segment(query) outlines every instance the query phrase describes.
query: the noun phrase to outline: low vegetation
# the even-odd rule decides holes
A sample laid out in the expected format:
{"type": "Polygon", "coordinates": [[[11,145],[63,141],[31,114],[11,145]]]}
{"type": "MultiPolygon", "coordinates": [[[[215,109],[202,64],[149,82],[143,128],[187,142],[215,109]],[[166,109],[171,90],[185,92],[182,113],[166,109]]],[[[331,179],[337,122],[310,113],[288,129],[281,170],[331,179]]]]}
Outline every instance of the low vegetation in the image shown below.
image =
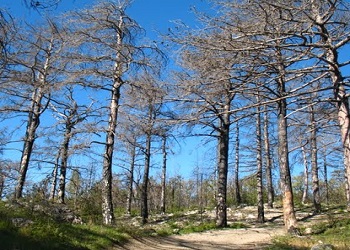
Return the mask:
{"type": "Polygon", "coordinates": [[[39,212],[34,212],[26,207],[17,207],[13,210],[13,206],[2,202],[0,204],[0,235],[1,249],[23,249],[27,250],[36,249],[103,249],[115,244],[123,242],[128,238],[128,235],[117,228],[95,225],[81,224],[81,225],[58,221],[49,216],[43,214],[39,212]]]}
{"type": "MultiPolygon", "coordinates": [[[[49,215],[46,211],[35,211],[32,206],[26,204],[10,203],[0,202],[0,235],[1,249],[5,250],[9,249],[23,249],[27,250],[36,249],[107,249],[116,244],[122,244],[132,237],[143,237],[166,236],[173,234],[180,234],[206,231],[216,227],[214,222],[208,218],[198,213],[190,213],[186,214],[178,213],[161,216],[153,216],[149,223],[144,226],[140,226],[141,217],[133,216],[122,216],[118,217],[117,226],[106,226],[94,223],[75,224],[57,219],[58,217],[53,214],[49,215]]],[[[243,223],[236,223],[231,226],[237,228],[244,227],[243,223]]]]}
{"type": "MultiPolygon", "coordinates": [[[[24,249],[28,250],[33,249],[108,249],[115,245],[120,245],[134,237],[160,237],[175,234],[183,234],[217,229],[210,214],[195,211],[151,216],[149,223],[144,226],[140,225],[141,218],[137,216],[120,216],[117,220],[117,226],[104,226],[94,223],[75,224],[58,220],[56,216],[33,210],[30,206],[0,202],[0,233],[1,249],[24,249]]],[[[338,250],[349,249],[350,245],[348,241],[350,234],[350,219],[347,219],[347,211],[337,208],[331,208],[316,216],[312,215],[309,207],[297,211],[304,216],[300,220],[300,228],[302,236],[280,236],[275,238],[268,250],[284,250],[293,249],[298,250],[309,249],[314,245],[322,242],[333,245],[338,250]],[[303,214],[310,214],[309,218],[303,214]]],[[[255,223],[244,218],[240,221],[230,221],[229,228],[234,229],[250,227],[255,223]]],[[[252,213],[246,209],[247,213],[252,213]]]]}
{"type": "Polygon", "coordinates": [[[350,221],[347,210],[341,207],[330,207],[319,215],[315,216],[320,218],[314,218],[314,215],[301,219],[300,224],[301,236],[294,236],[288,235],[277,237],[273,240],[273,245],[268,248],[268,250],[308,250],[318,244],[332,245],[335,250],[346,250],[350,249],[350,244],[349,240],[350,234],[350,221]]]}

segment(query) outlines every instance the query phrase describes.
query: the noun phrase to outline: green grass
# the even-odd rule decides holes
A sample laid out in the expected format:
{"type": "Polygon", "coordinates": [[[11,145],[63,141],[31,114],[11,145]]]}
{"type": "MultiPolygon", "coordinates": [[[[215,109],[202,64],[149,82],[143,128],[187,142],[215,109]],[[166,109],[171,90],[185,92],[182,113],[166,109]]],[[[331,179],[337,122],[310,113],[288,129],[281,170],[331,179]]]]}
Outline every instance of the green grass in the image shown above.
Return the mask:
{"type": "Polygon", "coordinates": [[[0,203],[0,236],[1,248],[2,250],[23,249],[27,250],[36,249],[93,249],[105,249],[115,244],[121,243],[127,239],[129,236],[118,229],[119,228],[94,225],[74,225],[67,223],[58,222],[47,216],[31,212],[30,210],[19,207],[15,209],[5,207],[4,203],[0,203]],[[14,225],[13,220],[15,218],[22,218],[27,222],[22,225],[14,225]]]}
{"type": "Polygon", "coordinates": [[[181,234],[185,234],[198,232],[202,232],[210,230],[217,229],[215,222],[202,222],[204,223],[196,224],[191,224],[191,223],[185,226],[179,230],[180,235],[181,234]]]}
{"type": "Polygon", "coordinates": [[[185,234],[202,232],[210,230],[236,229],[247,228],[246,224],[239,222],[232,223],[226,228],[217,228],[215,221],[211,220],[208,218],[204,218],[197,214],[191,214],[186,216],[177,214],[177,215],[162,224],[162,226],[155,229],[155,233],[160,236],[165,236],[175,234],[185,234]]]}
{"type": "MultiPolygon", "coordinates": [[[[197,213],[189,214],[179,212],[172,215],[158,216],[154,216],[150,222],[144,226],[137,226],[139,218],[122,216],[117,219],[117,225],[109,227],[97,224],[93,222],[81,225],[66,223],[58,220],[56,216],[37,212],[29,205],[24,206],[17,204],[8,205],[4,202],[0,202],[0,246],[1,250],[7,250],[20,249],[29,250],[40,249],[44,250],[48,249],[52,250],[65,249],[88,249],[92,250],[105,249],[109,249],[118,244],[122,244],[131,238],[162,236],[166,236],[174,234],[184,234],[214,230],[226,230],[217,228],[214,221],[210,218],[197,213]],[[23,221],[16,224],[15,219],[23,221]],[[135,223],[130,223],[132,219],[135,223]]],[[[247,228],[245,224],[238,222],[229,224],[228,229],[232,229],[247,228]]]]}
{"type": "Polygon", "coordinates": [[[350,219],[343,219],[339,220],[333,221],[327,226],[328,225],[323,225],[323,227],[327,227],[321,231],[323,232],[314,236],[318,241],[326,242],[333,245],[337,246],[337,249],[350,249],[350,245],[349,241],[350,235],[350,219]]]}
{"type": "MultiPolygon", "coordinates": [[[[184,234],[196,232],[201,232],[216,229],[216,226],[214,222],[198,214],[185,215],[184,213],[177,213],[170,218],[169,217],[162,223],[150,223],[142,227],[134,226],[130,224],[130,217],[120,217],[117,221],[117,226],[109,227],[92,223],[77,225],[55,220],[53,216],[49,216],[42,213],[36,212],[29,206],[25,206],[17,204],[8,205],[4,202],[0,202],[0,234],[1,250],[23,249],[28,250],[40,249],[44,250],[48,249],[52,250],[65,249],[89,249],[93,250],[104,249],[108,249],[117,244],[121,244],[129,239],[133,237],[142,237],[165,236],[176,234],[184,234]],[[16,225],[15,219],[22,220],[23,225],[16,225]]],[[[240,223],[233,223],[230,228],[241,228],[245,226],[240,223]]]]}
{"type": "MultiPolygon", "coordinates": [[[[350,235],[350,219],[340,217],[338,218],[334,218],[330,215],[327,221],[319,222],[315,224],[311,227],[313,233],[309,235],[302,236],[302,238],[293,236],[280,236],[275,238],[272,246],[268,247],[267,250],[304,250],[309,249],[313,246],[321,242],[325,244],[329,244],[333,245],[335,250],[346,250],[350,249],[350,245],[349,241],[350,235]]],[[[343,216],[348,216],[348,214],[343,214],[343,216]]]]}

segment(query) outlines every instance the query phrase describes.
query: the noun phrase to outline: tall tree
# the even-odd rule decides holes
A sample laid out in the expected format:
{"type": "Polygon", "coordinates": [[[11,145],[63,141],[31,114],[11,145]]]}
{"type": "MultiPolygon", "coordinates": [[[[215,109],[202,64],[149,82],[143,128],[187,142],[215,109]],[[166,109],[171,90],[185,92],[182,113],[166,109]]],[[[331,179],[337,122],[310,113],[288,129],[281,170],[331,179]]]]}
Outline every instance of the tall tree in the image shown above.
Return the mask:
{"type": "Polygon", "coordinates": [[[167,136],[168,135],[164,134],[162,136],[162,153],[163,157],[162,164],[161,185],[161,213],[163,213],[163,215],[166,211],[166,181],[167,163],[167,136]]]}
{"type": "Polygon", "coordinates": [[[306,150],[305,145],[302,145],[301,149],[302,153],[304,169],[303,174],[303,180],[304,178],[303,187],[304,185],[302,199],[302,204],[306,204],[307,202],[309,186],[309,165],[308,163],[306,150]]]}
{"type": "Polygon", "coordinates": [[[139,127],[139,133],[144,135],[144,146],[141,147],[144,154],[144,169],[141,188],[141,215],[143,224],[147,223],[149,215],[149,206],[148,202],[149,198],[149,183],[152,149],[152,143],[155,136],[162,133],[163,129],[158,121],[158,116],[160,115],[163,104],[163,100],[166,93],[162,87],[162,83],[158,81],[157,76],[152,74],[149,72],[144,72],[132,80],[132,85],[129,92],[130,94],[130,108],[129,112],[133,114],[133,120],[139,127]],[[135,91],[136,88],[139,91],[135,91]]]}
{"type": "Polygon", "coordinates": [[[15,199],[21,198],[23,194],[23,190],[35,140],[37,137],[37,129],[40,123],[40,117],[47,107],[50,99],[50,93],[54,84],[58,87],[60,84],[60,80],[58,80],[58,64],[59,56],[63,43],[57,27],[54,23],[48,20],[48,25],[44,27],[26,27],[27,30],[17,34],[17,44],[9,57],[13,66],[9,74],[9,78],[11,82],[6,90],[9,98],[16,100],[12,103],[19,103],[23,105],[20,100],[24,98],[30,102],[26,111],[21,106],[17,107],[13,106],[11,110],[22,112],[27,112],[28,115],[26,125],[26,129],[20,163],[19,175],[15,192],[15,199]],[[19,93],[18,86],[22,86],[24,92],[19,93]],[[29,91],[31,92],[30,96],[25,97],[29,91]],[[11,87],[11,85],[15,83],[18,85],[11,87]]]}
{"type": "Polygon", "coordinates": [[[133,189],[134,185],[134,176],[136,157],[136,146],[137,148],[136,141],[136,135],[134,134],[130,136],[132,138],[130,142],[129,143],[130,164],[130,166],[128,178],[128,190],[127,197],[126,208],[127,214],[131,214],[131,210],[133,197],[134,191],[133,189]]]}
{"type": "Polygon", "coordinates": [[[54,201],[56,192],[57,179],[59,166],[60,154],[61,154],[59,149],[57,155],[55,159],[54,168],[52,174],[52,180],[51,184],[49,200],[54,201]]]}
{"type": "Polygon", "coordinates": [[[317,128],[315,118],[314,108],[311,104],[310,109],[310,139],[311,157],[311,161],[312,183],[313,195],[314,213],[320,213],[321,211],[320,188],[319,185],[319,178],[318,171],[319,173],[318,162],[318,157],[317,136],[317,128]]]}
{"type": "Polygon", "coordinates": [[[141,189],[141,210],[142,224],[143,224],[147,223],[149,215],[148,196],[148,192],[149,176],[151,160],[151,145],[153,125],[155,117],[153,116],[155,115],[154,110],[153,103],[149,103],[148,110],[147,123],[148,127],[145,132],[146,134],[146,140],[144,148],[144,153],[145,157],[144,164],[144,171],[141,189]]]}
{"type": "Polygon", "coordinates": [[[190,111],[184,117],[185,121],[189,121],[189,124],[195,126],[200,124],[203,130],[200,134],[216,137],[218,143],[217,160],[218,164],[217,171],[217,188],[216,225],[224,228],[227,224],[227,181],[230,131],[232,110],[236,94],[243,92],[247,77],[246,72],[241,67],[240,61],[244,57],[243,53],[237,52],[227,52],[226,49],[222,49],[222,44],[213,41],[223,41],[230,34],[225,31],[219,33],[216,25],[212,25],[210,21],[206,20],[205,25],[209,25],[207,30],[196,33],[192,32],[187,33],[183,31],[184,36],[177,37],[174,35],[173,41],[184,45],[182,50],[181,65],[188,71],[183,74],[179,74],[180,89],[182,90],[180,99],[185,101],[185,110],[190,111]]]}
{"type": "Polygon", "coordinates": [[[236,124],[235,133],[235,160],[234,175],[235,199],[235,200],[238,206],[239,205],[242,203],[239,178],[240,155],[239,157],[240,147],[240,134],[239,123],[237,120],[236,124]]]}
{"type": "Polygon", "coordinates": [[[264,105],[264,116],[263,120],[264,126],[263,125],[264,141],[265,158],[266,170],[266,175],[267,195],[267,204],[269,208],[273,208],[274,198],[275,196],[274,191],[272,170],[273,170],[271,155],[271,147],[269,135],[269,124],[268,113],[266,105],[264,105]]]}
{"type": "MultiPolygon", "coordinates": [[[[256,122],[256,140],[257,162],[257,191],[258,213],[258,219],[257,217],[258,222],[263,223],[264,223],[265,220],[264,215],[264,208],[263,187],[263,170],[262,149],[262,145],[261,124],[261,107],[259,106],[257,107],[256,122]]],[[[258,92],[257,97],[257,101],[260,102],[260,97],[258,92]]]]}
{"type": "MultiPolygon", "coordinates": [[[[226,7],[223,13],[222,22],[224,29],[230,30],[231,37],[227,38],[227,45],[224,49],[228,51],[237,52],[245,51],[245,58],[250,58],[250,60],[241,61],[241,64],[248,65],[251,70],[248,75],[251,81],[256,83],[259,82],[264,83],[259,85],[252,85],[250,89],[255,91],[256,87],[260,87],[260,94],[268,99],[267,103],[276,102],[277,106],[278,152],[281,186],[283,197],[284,220],[287,231],[294,232],[297,225],[294,208],[293,193],[289,160],[288,133],[288,120],[287,120],[289,100],[299,91],[305,89],[311,82],[307,82],[298,88],[291,88],[305,73],[295,74],[294,68],[299,62],[308,60],[307,53],[295,45],[297,41],[289,39],[288,31],[298,30],[299,26],[287,21],[290,16],[298,16],[298,11],[279,10],[280,4],[272,3],[265,1],[252,1],[246,2],[236,1],[232,2],[228,1],[218,2],[226,7]],[[224,25],[228,23],[231,25],[224,25]]],[[[249,90],[244,92],[249,93],[249,90]]]]}
{"type": "Polygon", "coordinates": [[[1,9],[0,12],[0,74],[1,78],[5,69],[8,65],[8,51],[14,40],[16,32],[16,26],[11,16],[5,10],[1,9]]]}
{"type": "Polygon", "coordinates": [[[60,166],[60,173],[58,195],[58,203],[65,203],[65,197],[66,177],[68,165],[68,161],[70,153],[70,145],[71,141],[78,132],[77,125],[85,120],[89,114],[89,107],[84,107],[79,105],[75,99],[73,90],[72,86],[68,86],[64,88],[65,90],[63,95],[67,101],[62,100],[58,101],[56,100],[52,100],[50,105],[54,113],[58,120],[59,124],[63,125],[63,139],[58,154],[60,161],[59,168],[60,166]]]}
{"type": "MultiPolygon", "coordinates": [[[[77,66],[72,65],[75,70],[74,75],[74,79],[82,84],[86,87],[107,91],[109,95],[108,100],[108,121],[105,129],[106,133],[105,146],[103,157],[102,182],[102,202],[103,224],[114,224],[114,212],[112,198],[112,177],[113,155],[114,148],[118,114],[121,98],[121,90],[126,81],[129,72],[137,66],[148,67],[149,64],[154,65],[149,56],[154,51],[159,51],[155,46],[148,46],[144,44],[136,46],[136,39],[139,38],[142,30],[136,22],[127,15],[126,10],[132,1],[127,0],[122,2],[108,1],[102,2],[85,10],[69,14],[67,25],[69,25],[73,35],[72,44],[74,51],[70,56],[77,66]]],[[[162,61],[158,60],[158,66],[162,61]]]]}
{"type": "MultiPolygon", "coordinates": [[[[313,48],[313,56],[318,59],[326,65],[328,69],[328,75],[330,78],[333,85],[334,98],[338,109],[338,119],[340,127],[340,131],[343,144],[344,156],[344,164],[346,172],[348,185],[350,184],[350,135],[348,132],[350,128],[350,109],[347,94],[346,81],[342,71],[342,68],[349,64],[349,61],[341,62],[339,56],[340,50],[344,48],[350,41],[350,30],[349,13],[350,7],[347,1],[336,0],[324,2],[320,1],[312,0],[305,7],[305,22],[310,25],[307,31],[312,40],[306,45],[313,48]]],[[[350,210],[350,200],[348,200],[348,207],[350,210]]]]}

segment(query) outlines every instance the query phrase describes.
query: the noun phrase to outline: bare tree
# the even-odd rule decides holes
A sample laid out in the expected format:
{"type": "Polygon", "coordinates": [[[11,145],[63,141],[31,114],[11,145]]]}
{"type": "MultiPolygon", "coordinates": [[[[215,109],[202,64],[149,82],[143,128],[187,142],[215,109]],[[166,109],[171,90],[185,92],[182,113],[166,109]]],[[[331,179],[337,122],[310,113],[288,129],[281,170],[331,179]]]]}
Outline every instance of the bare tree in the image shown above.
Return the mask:
{"type": "Polygon", "coordinates": [[[163,157],[162,164],[161,185],[161,213],[163,213],[163,215],[166,211],[166,181],[167,163],[167,136],[168,135],[164,134],[162,136],[162,153],[163,157]]]}
{"type": "Polygon", "coordinates": [[[314,110],[314,108],[311,104],[310,109],[310,136],[311,158],[311,162],[312,182],[313,196],[314,212],[316,213],[320,213],[321,211],[320,191],[319,182],[319,178],[318,171],[319,173],[318,163],[317,158],[318,160],[317,134],[317,128],[316,124],[314,110]]]}
{"type": "MultiPolygon", "coordinates": [[[[321,2],[313,0],[305,7],[305,22],[309,24],[308,35],[314,39],[306,45],[313,48],[313,56],[321,61],[329,68],[327,73],[331,80],[333,85],[334,98],[338,108],[338,117],[343,145],[344,155],[344,164],[346,172],[348,184],[350,184],[350,137],[348,132],[350,128],[350,109],[347,94],[346,86],[347,82],[341,69],[350,63],[349,61],[341,62],[339,58],[339,51],[347,45],[350,41],[349,10],[349,2],[338,0],[326,2],[321,2]],[[317,30],[316,33],[312,31],[310,30],[317,30]]],[[[350,200],[348,200],[348,206],[350,209],[350,200]]]]}
{"type": "Polygon", "coordinates": [[[60,81],[56,79],[59,74],[56,67],[59,60],[59,55],[63,45],[57,26],[52,22],[48,20],[48,25],[44,27],[25,27],[22,31],[17,34],[17,44],[8,56],[8,58],[15,67],[12,67],[8,76],[9,82],[7,82],[2,90],[9,98],[13,100],[9,106],[4,106],[3,109],[9,111],[21,113],[26,112],[28,115],[26,123],[26,129],[21,157],[19,174],[14,198],[18,199],[22,197],[26,177],[33,149],[34,143],[37,137],[36,132],[40,122],[40,117],[46,109],[49,102],[53,84],[60,86],[60,81]],[[30,102],[27,109],[23,109],[27,100],[30,102]],[[31,92],[30,96],[26,96],[28,92],[31,92]],[[17,86],[22,85],[21,90],[17,86]]]}
{"type": "MultiPolygon", "coordinates": [[[[262,145],[261,124],[261,107],[259,106],[257,107],[256,122],[256,140],[257,162],[257,193],[258,211],[258,215],[257,219],[259,223],[264,223],[265,220],[264,215],[264,209],[263,188],[263,170],[262,149],[262,145]]],[[[259,92],[257,96],[257,101],[260,102],[260,99],[259,92]]]]}
{"type": "Polygon", "coordinates": [[[52,172],[52,180],[51,184],[49,200],[52,201],[56,200],[55,199],[56,190],[57,180],[59,165],[60,155],[60,151],[59,149],[56,157],[55,160],[54,168],[52,172]]]}
{"type": "Polygon", "coordinates": [[[267,204],[269,208],[273,208],[274,199],[275,195],[274,196],[273,178],[272,171],[273,165],[272,167],[271,151],[271,147],[269,135],[269,125],[268,112],[265,104],[264,107],[264,116],[263,120],[264,126],[263,125],[264,141],[265,158],[266,170],[266,175],[267,195],[267,204]]]}
{"type": "Polygon", "coordinates": [[[237,205],[240,205],[242,201],[241,196],[240,186],[239,177],[239,170],[240,160],[239,162],[240,156],[239,157],[240,147],[240,135],[239,131],[240,131],[239,127],[239,123],[237,120],[236,124],[235,133],[235,165],[234,172],[235,194],[235,198],[237,205]]]}
{"type": "Polygon", "coordinates": [[[218,59],[210,58],[211,53],[214,53],[215,49],[207,54],[203,54],[201,59],[196,56],[201,56],[201,52],[191,55],[190,53],[185,55],[186,67],[197,70],[198,74],[197,79],[188,80],[185,90],[186,95],[192,96],[192,102],[185,103],[188,105],[194,105],[188,110],[194,110],[187,115],[196,119],[192,124],[198,123],[215,131],[215,136],[218,140],[218,153],[217,157],[218,161],[217,172],[217,194],[216,217],[216,226],[223,227],[227,226],[227,183],[229,148],[230,128],[231,123],[230,116],[231,103],[236,93],[232,90],[235,83],[231,83],[230,76],[226,76],[218,81],[211,82],[210,78],[222,70],[223,74],[226,74],[224,67],[218,66],[214,71],[207,71],[207,67],[211,67],[212,63],[210,60],[217,61],[220,66],[224,64],[218,59]],[[212,85],[209,87],[199,79],[203,76],[203,81],[208,80],[212,85]],[[202,60],[206,60],[207,64],[197,64],[202,60]]]}
{"type": "Polygon", "coordinates": [[[307,158],[307,154],[306,149],[304,145],[302,145],[301,148],[303,160],[304,169],[303,174],[303,180],[304,178],[303,187],[304,185],[302,199],[302,204],[306,204],[307,203],[308,193],[309,187],[308,189],[309,183],[309,164],[307,158]]]}
{"type": "Polygon", "coordinates": [[[137,23],[128,16],[125,11],[131,2],[127,1],[117,3],[113,1],[107,1],[96,5],[89,9],[69,14],[69,24],[74,35],[73,44],[76,48],[74,53],[70,55],[79,66],[74,75],[74,79],[80,82],[86,87],[90,87],[96,89],[105,90],[109,93],[108,122],[105,130],[106,134],[105,146],[103,158],[102,183],[102,196],[103,224],[113,224],[114,220],[114,212],[112,198],[112,177],[113,155],[119,106],[120,106],[121,90],[127,76],[126,72],[130,71],[133,65],[141,65],[145,67],[151,64],[149,58],[146,57],[151,50],[156,50],[152,46],[136,46],[135,42],[141,32],[141,30],[137,23]]]}
{"type": "Polygon", "coordinates": [[[132,138],[129,144],[130,150],[129,148],[130,160],[130,166],[128,178],[128,192],[127,197],[126,208],[127,214],[131,214],[131,209],[133,197],[134,190],[133,192],[134,182],[134,176],[136,156],[136,149],[137,145],[136,140],[136,135],[134,134],[133,133],[132,138]]]}
{"type": "MultiPolygon", "coordinates": [[[[280,178],[283,197],[284,223],[288,231],[294,232],[297,225],[294,208],[292,183],[289,162],[288,131],[288,106],[289,100],[310,85],[309,81],[303,85],[293,89],[292,86],[307,73],[300,72],[297,76],[293,68],[298,62],[307,60],[308,54],[294,44],[298,41],[290,40],[288,32],[299,29],[299,25],[288,21],[288,17],[291,15],[299,16],[296,10],[288,12],[279,9],[280,4],[272,3],[265,1],[249,1],[249,3],[237,1],[232,2],[226,1],[222,2],[218,2],[226,7],[220,20],[223,25],[219,26],[227,30],[227,33],[232,34],[228,37],[223,37],[221,44],[225,44],[224,50],[233,53],[244,52],[245,60],[241,60],[240,66],[246,67],[250,81],[261,84],[257,85],[253,85],[244,92],[245,95],[254,91],[258,87],[262,96],[268,100],[264,103],[276,102],[277,106],[278,154],[280,173],[280,178]]],[[[263,102],[255,105],[261,105],[265,102],[263,102]]]]}
{"type": "Polygon", "coordinates": [[[78,105],[77,101],[75,100],[73,87],[68,85],[65,89],[65,93],[63,94],[67,100],[65,103],[64,100],[56,101],[58,100],[52,100],[50,105],[59,124],[63,125],[63,139],[61,145],[58,150],[59,151],[58,156],[60,160],[59,169],[60,167],[60,178],[58,194],[58,203],[65,203],[66,171],[67,173],[69,155],[71,154],[70,149],[70,144],[75,135],[80,132],[77,128],[77,125],[85,120],[89,114],[91,108],[78,105]]]}
{"type": "Polygon", "coordinates": [[[8,65],[8,54],[9,46],[12,46],[12,43],[16,40],[14,40],[16,32],[16,26],[13,19],[12,19],[11,15],[4,10],[0,8],[0,77],[1,77],[8,65]]]}
{"type": "Polygon", "coordinates": [[[144,145],[140,147],[144,155],[144,169],[141,188],[141,209],[142,223],[146,224],[149,216],[149,209],[148,198],[150,170],[151,166],[152,147],[153,137],[162,134],[163,129],[158,121],[158,117],[160,116],[163,104],[163,100],[166,93],[161,85],[162,83],[157,80],[157,76],[152,74],[149,72],[144,72],[132,80],[132,84],[129,90],[129,97],[130,104],[126,105],[129,113],[133,114],[132,119],[132,123],[139,125],[139,130],[137,133],[144,135],[144,145]]]}

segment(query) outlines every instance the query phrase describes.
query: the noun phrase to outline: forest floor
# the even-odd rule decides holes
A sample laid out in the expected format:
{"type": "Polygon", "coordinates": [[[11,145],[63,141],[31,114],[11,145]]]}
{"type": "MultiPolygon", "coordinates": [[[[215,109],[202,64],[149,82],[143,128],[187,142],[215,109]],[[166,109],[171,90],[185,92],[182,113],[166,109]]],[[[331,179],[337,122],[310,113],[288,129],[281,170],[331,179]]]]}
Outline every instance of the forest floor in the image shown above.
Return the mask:
{"type": "Polygon", "coordinates": [[[253,250],[262,249],[270,244],[273,237],[284,233],[283,227],[279,227],[275,228],[256,228],[236,229],[216,230],[212,230],[200,233],[193,233],[181,235],[175,235],[164,237],[152,237],[133,239],[123,246],[117,246],[113,249],[139,250],[148,249],[193,249],[204,250],[217,249],[226,250],[230,249],[253,250]]]}
{"type": "MultiPolygon", "coordinates": [[[[240,223],[244,223],[245,228],[235,229],[231,228],[219,230],[210,230],[198,233],[178,234],[162,237],[158,236],[133,238],[125,244],[120,246],[116,246],[112,249],[140,250],[149,249],[196,249],[200,250],[219,249],[227,250],[232,249],[252,250],[263,249],[270,245],[276,236],[281,236],[286,234],[283,224],[283,216],[281,208],[273,209],[265,209],[265,216],[266,222],[262,224],[256,222],[256,209],[253,207],[245,207],[227,211],[229,224],[240,223]]],[[[298,226],[302,228],[305,235],[312,232],[312,225],[329,220],[330,216],[334,218],[343,213],[336,210],[337,209],[316,215],[312,214],[311,209],[307,208],[296,211],[297,218],[299,222],[298,226]]],[[[205,214],[206,218],[213,218],[215,215],[213,211],[205,214]]],[[[165,222],[158,219],[152,226],[156,226],[165,222]]],[[[184,220],[185,216],[179,219],[184,220]]]]}
{"type": "Polygon", "coordinates": [[[107,227],[91,223],[73,223],[69,219],[77,219],[70,209],[60,203],[48,207],[38,203],[27,207],[25,204],[0,202],[0,249],[9,249],[94,249],[124,250],[167,249],[195,249],[199,250],[220,249],[226,250],[231,249],[256,250],[260,249],[271,250],[309,250],[315,246],[331,244],[335,248],[316,248],[321,249],[350,250],[350,220],[349,213],[345,206],[334,205],[322,207],[322,213],[314,215],[312,206],[299,206],[296,210],[299,231],[298,235],[287,235],[283,225],[283,217],[282,208],[265,209],[265,223],[257,223],[257,207],[243,207],[228,209],[228,227],[223,229],[217,229],[215,225],[215,211],[210,210],[202,211],[195,210],[184,212],[169,213],[161,215],[153,214],[146,225],[140,225],[141,217],[133,215],[121,215],[116,218],[116,226],[107,227]]]}

